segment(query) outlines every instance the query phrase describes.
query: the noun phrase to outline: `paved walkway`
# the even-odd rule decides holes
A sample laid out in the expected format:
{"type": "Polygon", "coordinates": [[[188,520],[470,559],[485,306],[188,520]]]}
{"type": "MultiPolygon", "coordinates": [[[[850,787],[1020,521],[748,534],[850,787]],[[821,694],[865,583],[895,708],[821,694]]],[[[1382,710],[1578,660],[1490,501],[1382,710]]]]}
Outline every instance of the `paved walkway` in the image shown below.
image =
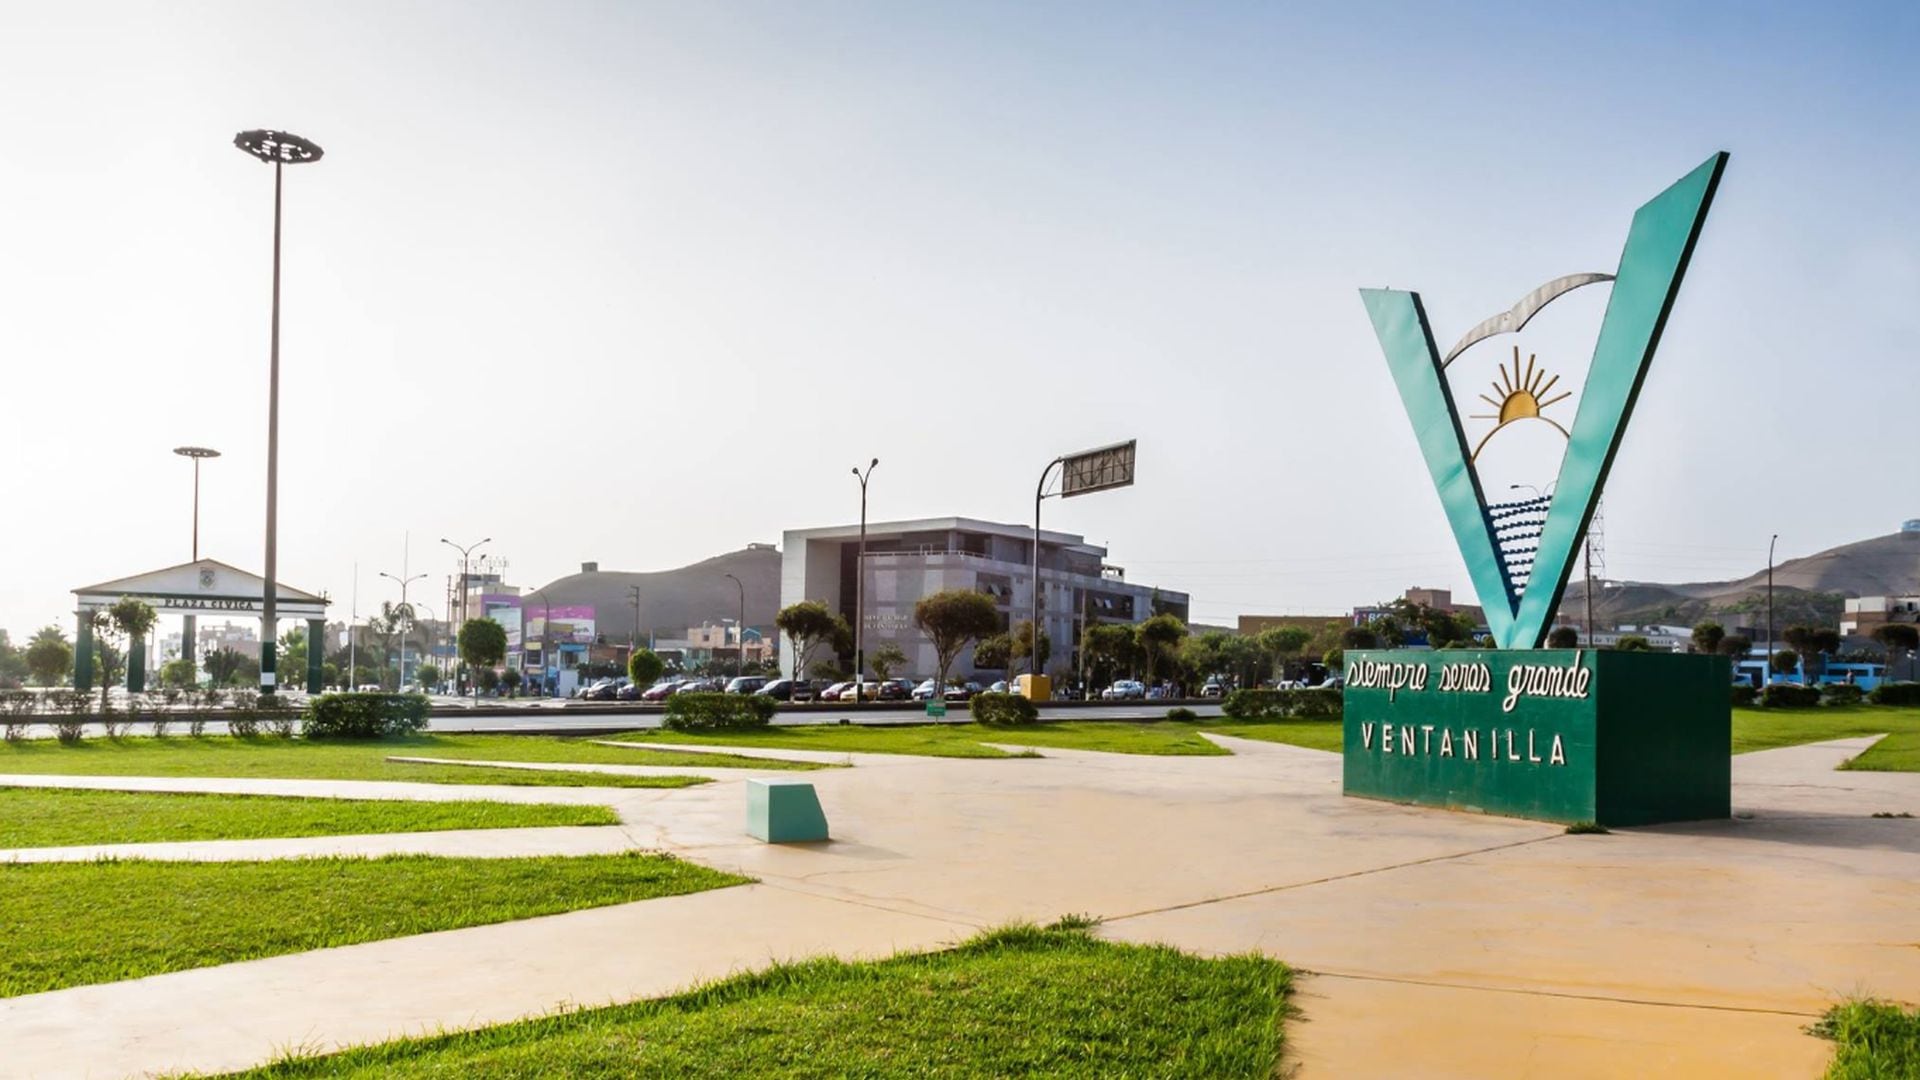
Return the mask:
{"type": "Polygon", "coordinates": [[[1861,992],[1920,1001],[1920,820],[1871,818],[1872,813],[1920,812],[1920,776],[1831,771],[1871,739],[1772,751],[1735,759],[1735,820],[1577,836],[1540,824],[1341,798],[1336,755],[1221,737],[1235,757],[1153,757],[1045,750],[1040,760],[892,758],[804,775],[818,787],[836,839],[826,844],[769,847],[743,837],[741,781],[642,794],[619,808],[634,842],[758,877],[764,884],[0,1001],[0,1074],[63,1076],[242,1067],[290,1046],[327,1047],[669,991],[772,959],[823,952],[867,956],[937,945],[1011,918],[1046,920],[1070,911],[1103,915],[1105,935],[1220,953],[1260,949],[1305,969],[1288,1043],[1299,1077],[1815,1076],[1830,1048],[1801,1030],[1834,999],[1861,992]]]}

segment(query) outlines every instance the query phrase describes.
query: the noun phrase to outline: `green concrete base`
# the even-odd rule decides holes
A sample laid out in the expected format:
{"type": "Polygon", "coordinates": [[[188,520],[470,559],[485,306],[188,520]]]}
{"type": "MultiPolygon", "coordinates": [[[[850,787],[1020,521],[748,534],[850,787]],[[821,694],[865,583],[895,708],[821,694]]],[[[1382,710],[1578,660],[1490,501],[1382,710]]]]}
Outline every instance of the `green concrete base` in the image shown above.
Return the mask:
{"type": "Polygon", "coordinates": [[[756,839],[771,843],[793,843],[823,841],[829,839],[827,822],[812,783],[802,780],[778,779],[749,779],[747,783],[747,832],[756,839]]]}
{"type": "Polygon", "coordinates": [[[1730,668],[1726,657],[1669,653],[1567,650],[1350,651],[1345,658],[1343,791],[1349,795],[1561,822],[1627,826],[1730,816],[1731,747],[1730,668]]]}

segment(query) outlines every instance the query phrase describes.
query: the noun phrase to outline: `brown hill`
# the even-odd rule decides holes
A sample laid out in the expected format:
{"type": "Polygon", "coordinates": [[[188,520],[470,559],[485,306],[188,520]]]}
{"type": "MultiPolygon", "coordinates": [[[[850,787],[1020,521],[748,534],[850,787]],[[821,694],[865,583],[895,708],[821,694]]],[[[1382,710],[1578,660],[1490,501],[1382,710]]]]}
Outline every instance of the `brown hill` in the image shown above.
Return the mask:
{"type": "Polygon", "coordinates": [[[733,573],[744,586],[746,622],[772,641],[780,593],[780,553],[769,544],[748,547],[681,568],[654,572],[604,571],[581,572],[557,579],[522,599],[529,617],[539,616],[543,602],[554,606],[593,606],[597,632],[611,642],[625,643],[634,626],[634,609],[630,586],[640,586],[640,634],[668,638],[682,638],[690,627],[738,617],[742,592],[724,575],[733,573]]]}
{"type": "MultiPolygon", "coordinates": [[[[1777,627],[1804,621],[1831,625],[1838,620],[1846,597],[1920,594],[1920,532],[1899,532],[1844,545],[1777,564],[1774,569],[1774,622],[1777,627]]],[[[1654,623],[1686,626],[1710,617],[1731,625],[1754,625],[1764,618],[1767,577],[1765,569],[1734,581],[1675,584],[1613,581],[1595,593],[1594,617],[1600,624],[1654,623]]],[[[1584,581],[1571,581],[1562,600],[1560,621],[1577,623],[1585,617],[1584,581]]]]}

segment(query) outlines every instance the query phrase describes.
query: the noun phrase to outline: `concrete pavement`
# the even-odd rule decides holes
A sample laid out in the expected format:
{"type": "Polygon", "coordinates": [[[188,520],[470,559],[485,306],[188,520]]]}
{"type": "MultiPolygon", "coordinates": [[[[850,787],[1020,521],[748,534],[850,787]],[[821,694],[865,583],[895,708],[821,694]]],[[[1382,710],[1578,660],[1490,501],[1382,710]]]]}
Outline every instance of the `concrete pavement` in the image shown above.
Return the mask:
{"type": "Polygon", "coordinates": [[[741,781],[644,794],[620,806],[632,842],[760,878],[761,885],[0,1001],[0,1029],[10,1033],[0,1074],[57,1076],[236,1067],[291,1045],[323,1047],[662,992],[775,957],[929,947],[1012,918],[1046,920],[1071,911],[1104,916],[1104,935],[1218,953],[1259,949],[1306,970],[1287,1037],[1297,1076],[1817,1076],[1830,1048],[1802,1030],[1828,1003],[1859,992],[1920,1001],[1920,821],[1870,816],[1920,810],[1920,776],[1832,771],[1871,739],[1771,751],[1735,759],[1735,820],[1570,837],[1556,826],[1341,798],[1338,756],[1274,744],[1217,738],[1234,757],[1151,757],[1042,749],[1043,759],[977,760],[851,755],[854,768],[811,772],[836,838],[825,844],[769,847],[744,837],[741,781]]]}

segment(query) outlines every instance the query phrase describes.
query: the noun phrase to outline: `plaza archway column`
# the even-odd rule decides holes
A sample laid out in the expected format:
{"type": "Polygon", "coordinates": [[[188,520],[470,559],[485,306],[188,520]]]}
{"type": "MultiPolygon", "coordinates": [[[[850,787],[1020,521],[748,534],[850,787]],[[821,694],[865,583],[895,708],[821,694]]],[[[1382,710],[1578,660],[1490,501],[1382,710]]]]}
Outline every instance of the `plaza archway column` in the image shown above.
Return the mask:
{"type": "Polygon", "coordinates": [[[191,663],[196,662],[196,646],[195,639],[197,624],[195,615],[189,614],[182,617],[182,644],[181,657],[191,663]]]}
{"type": "Polygon", "coordinates": [[[143,635],[130,635],[127,659],[127,680],[126,689],[131,693],[139,693],[145,690],[146,675],[145,666],[145,639],[143,635]]]}
{"type": "Polygon", "coordinates": [[[307,658],[306,689],[309,694],[317,694],[323,691],[323,662],[325,642],[325,619],[310,619],[306,620],[307,630],[307,658]]]}
{"type": "Polygon", "coordinates": [[[88,691],[92,689],[93,653],[92,612],[83,608],[76,612],[77,620],[73,673],[75,690],[88,691]]]}

